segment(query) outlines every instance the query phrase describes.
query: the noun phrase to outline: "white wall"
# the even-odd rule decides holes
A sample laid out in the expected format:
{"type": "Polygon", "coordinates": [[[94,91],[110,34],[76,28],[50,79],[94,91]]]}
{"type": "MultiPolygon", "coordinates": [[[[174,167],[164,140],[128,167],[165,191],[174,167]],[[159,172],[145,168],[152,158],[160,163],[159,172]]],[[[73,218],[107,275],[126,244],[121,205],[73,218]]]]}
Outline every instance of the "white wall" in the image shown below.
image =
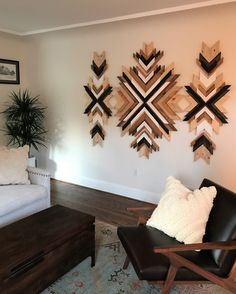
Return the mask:
{"type": "Polygon", "coordinates": [[[234,35],[236,4],[230,4],[165,15],[69,30],[38,35],[26,38],[31,44],[31,85],[35,92],[40,94],[44,103],[48,105],[48,123],[50,142],[48,150],[43,149],[39,156],[39,164],[50,169],[54,178],[149,201],[156,202],[162,190],[167,176],[174,175],[191,187],[197,187],[204,177],[208,177],[236,191],[235,173],[236,169],[236,157],[234,152],[236,147],[236,92],[235,88],[236,82],[236,39],[234,35]],[[188,132],[188,124],[181,121],[177,123],[178,132],[172,134],[172,141],[159,140],[160,151],[153,154],[149,160],[138,157],[138,153],[129,147],[132,137],[126,136],[121,138],[120,129],[116,127],[118,121],[116,117],[110,118],[107,128],[107,136],[102,149],[99,145],[93,148],[89,133],[91,126],[88,122],[88,117],[82,113],[89,101],[83,88],[91,74],[90,67],[93,51],[101,52],[106,50],[109,66],[108,75],[112,86],[117,87],[118,81],[117,76],[122,74],[121,65],[130,66],[135,64],[132,54],[141,48],[143,43],[153,41],[158,49],[164,50],[164,57],[160,62],[167,65],[175,61],[176,72],[181,74],[179,81],[180,85],[187,85],[191,82],[193,73],[197,74],[199,70],[195,62],[201,48],[202,40],[211,46],[216,40],[221,40],[221,47],[224,58],[224,62],[220,69],[224,74],[224,79],[227,83],[232,85],[228,101],[224,104],[228,111],[229,124],[222,127],[219,135],[215,135],[213,139],[217,147],[209,166],[202,159],[194,163],[190,143],[195,134],[188,132]]]}
{"type": "MultiPolygon", "coordinates": [[[[17,91],[21,88],[22,89],[29,87],[30,83],[28,77],[30,76],[28,73],[28,56],[29,56],[28,52],[29,48],[27,40],[22,39],[22,38],[11,35],[10,34],[0,33],[0,59],[17,60],[20,62],[20,85],[12,84],[0,84],[0,112],[4,110],[9,100],[9,96],[12,91],[17,91]]],[[[7,138],[2,131],[0,131],[0,145],[4,145],[8,142],[7,138]]],[[[2,114],[0,114],[0,130],[3,130],[5,122],[2,114]]]]}

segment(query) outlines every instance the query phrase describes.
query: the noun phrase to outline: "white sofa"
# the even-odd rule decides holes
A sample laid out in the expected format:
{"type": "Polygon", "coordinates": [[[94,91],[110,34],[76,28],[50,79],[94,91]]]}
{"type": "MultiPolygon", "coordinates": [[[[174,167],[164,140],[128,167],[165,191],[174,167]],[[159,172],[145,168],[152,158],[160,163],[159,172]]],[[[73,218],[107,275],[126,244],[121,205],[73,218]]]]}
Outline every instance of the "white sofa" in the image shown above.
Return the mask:
{"type": "Polygon", "coordinates": [[[42,210],[50,206],[50,174],[46,171],[38,168],[28,167],[27,169],[29,176],[30,184],[6,185],[0,185],[0,227],[4,226],[18,220],[42,210]]]}

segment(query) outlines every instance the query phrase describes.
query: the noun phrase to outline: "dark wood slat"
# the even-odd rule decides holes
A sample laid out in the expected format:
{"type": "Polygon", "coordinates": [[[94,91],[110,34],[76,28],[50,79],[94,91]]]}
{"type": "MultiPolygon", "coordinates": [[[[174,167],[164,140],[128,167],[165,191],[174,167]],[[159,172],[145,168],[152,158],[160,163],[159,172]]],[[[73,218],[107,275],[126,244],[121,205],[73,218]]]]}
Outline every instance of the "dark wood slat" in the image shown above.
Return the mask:
{"type": "Polygon", "coordinates": [[[118,225],[131,225],[137,223],[137,219],[133,213],[127,210],[128,207],[140,207],[147,206],[155,208],[156,206],[147,202],[136,200],[130,198],[117,195],[89,188],[52,179],[51,183],[52,201],[53,204],[58,204],[72,208],[83,212],[89,214],[94,215],[96,218],[111,224],[118,225]]]}

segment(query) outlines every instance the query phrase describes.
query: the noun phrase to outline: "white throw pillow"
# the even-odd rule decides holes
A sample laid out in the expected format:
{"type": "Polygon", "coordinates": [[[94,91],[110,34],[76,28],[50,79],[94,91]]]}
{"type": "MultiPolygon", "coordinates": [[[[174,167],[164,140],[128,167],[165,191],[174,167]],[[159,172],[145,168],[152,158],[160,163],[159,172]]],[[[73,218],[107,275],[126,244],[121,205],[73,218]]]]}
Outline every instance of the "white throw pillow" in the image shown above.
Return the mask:
{"type": "Polygon", "coordinates": [[[26,145],[23,147],[9,149],[5,148],[0,148],[0,185],[17,184],[29,184],[28,173],[26,170],[27,166],[28,154],[29,150],[29,146],[26,145]]]}
{"type": "Polygon", "coordinates": [[[166,183],[165,191],[162,194],[159,204],[148,221],[147,220],[147,225],[154,227],[162,231],[168,235],[177,239],[177,240],[186,244],[197,243],[201,243],[204,235],[206,226],[213,203],[215,197],[217,192],[215,186],[207,187],[202,187],[199,191],[199,189],[192,191],[187,188],[178,180],[172,177],[168,177],[166,183]]]}

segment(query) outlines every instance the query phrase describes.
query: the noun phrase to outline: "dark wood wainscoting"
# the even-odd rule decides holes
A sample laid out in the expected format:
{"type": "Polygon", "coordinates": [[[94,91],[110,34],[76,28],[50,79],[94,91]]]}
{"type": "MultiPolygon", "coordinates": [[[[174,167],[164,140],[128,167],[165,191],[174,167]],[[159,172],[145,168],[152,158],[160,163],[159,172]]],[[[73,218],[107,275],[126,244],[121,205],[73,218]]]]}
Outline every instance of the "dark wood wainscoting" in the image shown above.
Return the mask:
{"type": "Polygon", "coordinates": [[[111,224],[120,225],[128,225],[136,223],[136,218],[129,212],[127,210],[128,207],[136,207],[149,206],[153,204],[113,194],[93,189],[72,184],[52,179],[51,182],[52,200],[52,204],[59,204],[68,207],[93,215],[98,219],[106,222],[111,224]]]}

